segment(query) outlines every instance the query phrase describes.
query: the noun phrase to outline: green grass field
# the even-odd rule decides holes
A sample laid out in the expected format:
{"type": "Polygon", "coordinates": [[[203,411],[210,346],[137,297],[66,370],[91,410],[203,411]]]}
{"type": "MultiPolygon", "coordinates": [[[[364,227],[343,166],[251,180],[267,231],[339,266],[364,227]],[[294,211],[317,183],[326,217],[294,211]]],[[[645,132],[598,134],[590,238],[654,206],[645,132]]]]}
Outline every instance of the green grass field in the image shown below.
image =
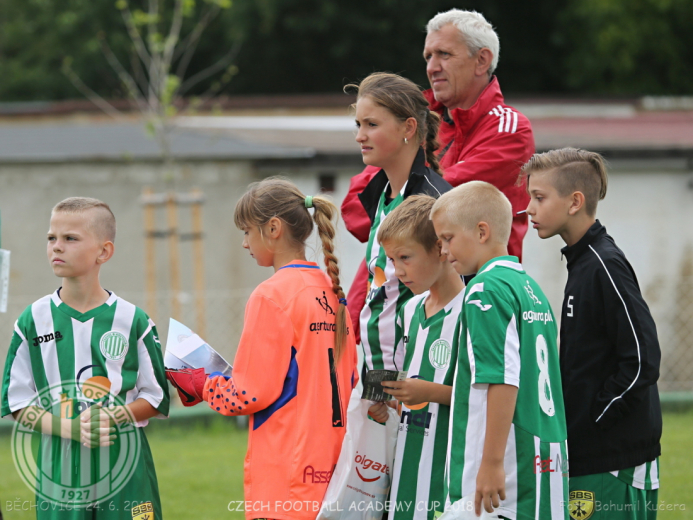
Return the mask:
{"type": "MultiPolygon", "coordinates": [[[[246,449],[247,432],[237,429],[228,421],[214,419],[206,426],[201,423],[191,423],[184,427],[173,424],[156,423],[148,435],[157,470],[164,515],[167,520],[188,520],[192,518],[206,518],[239,520],[243,518],[243,513],[227,510],[230,502],[243,500],[243,460],[246,449]]],[[[657,517],[668,520],[693,518],[693,464],[693,410],[683,413],[665,413],[664,421],[663,454],[661,460],[661,480],[660,503],[665,508],[657,517]],[[679,510],[666,511],[667,506],[679,510]]],[[[14,467],[10,451],[10,438],[7,434],[0,436],[0,504],[5,520],[35,519],[35,511],[13,511],[14,504],[34,501],[33,494],[21,481],[14,467]]]]}

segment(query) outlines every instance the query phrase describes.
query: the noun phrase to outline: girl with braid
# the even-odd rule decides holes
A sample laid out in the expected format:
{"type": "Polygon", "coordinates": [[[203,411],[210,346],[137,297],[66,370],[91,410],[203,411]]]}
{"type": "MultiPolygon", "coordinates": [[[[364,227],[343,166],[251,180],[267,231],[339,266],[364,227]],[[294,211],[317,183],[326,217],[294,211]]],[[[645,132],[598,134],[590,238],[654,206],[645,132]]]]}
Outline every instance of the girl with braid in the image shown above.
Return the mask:
{"type": "Polygon", "coordinates": [[[439,145],[436,138],[440,121],[439,115],[428,110],[428,102],[417,85],[398,75],[386,73],[373,73],[357,85],[347,85],[346,89],[356,89],[355,119],[357,128],[356,141],[360,145],[364,164],[381,168],[358,196],[372,223],[366,253],[366,264],[368,268],[368,290],[365,304],[360,314],[360,333],[364,356],[364,370],[384,369],[389,370],[403,370],[404,350],[396,348],[401,332],[396,325],[396,314],[413,295],[409,287],[397,279],[395,269],[378,240],[378,231],[390,212],[411,195],[430,195],[436,199],[453,187],[443,179],[435,153],[439,145]]]}
{"type": "Polygon", "coordinates": [[[339,268],[333,245],[335,230],[332,220],[339,212],[333,203],[321,196],[305,196],[289,181],[277,177],[252,184],[236,205],[234,222],[244,233],[243,245],[259,265],[274,268],[274,274],[253,291],[246,306],[243,331],[235,358],[232,378],[211,373],[199,391],[212,409],[224,415],[250,415],[249,444],[245,462],[245,491],[246,519],[315,519],[339,455],[346,428],[346,414],[349,397],[357,379],[354,334],[339,277],[339,268]],[[306,260],[305,244],[315,224],[321,241],[327,275],[317,264],[306,260]]]}

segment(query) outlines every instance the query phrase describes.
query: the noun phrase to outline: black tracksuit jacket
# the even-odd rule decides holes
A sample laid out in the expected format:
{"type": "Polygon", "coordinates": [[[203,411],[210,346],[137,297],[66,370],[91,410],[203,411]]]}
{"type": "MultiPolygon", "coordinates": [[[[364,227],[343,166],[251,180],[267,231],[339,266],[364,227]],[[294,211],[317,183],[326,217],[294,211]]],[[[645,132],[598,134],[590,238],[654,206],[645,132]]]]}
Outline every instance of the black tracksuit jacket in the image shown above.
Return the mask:
{"type": "MultiPolygon", "coordinates": [[[[413,163],[409,178],[403,194],[404,200],[412,195],[429,195],[437,199],[444,193],[452,189],[452,185],[445,181],[442,176],[426,165],[425,151],[420,148],[413,163]]],[[[385,170],[381,169],[371,180],[363,191],[358,196],[372,224],[375,220],[380,198],[389,183],[385,170]]],[[[394,198],[398,194],[390,194],[394,198]]]]}
{"type": "Polygon", "coordinates": [[[568,278],[564,296],[560,335],[560,365],[568,431],[569,472],[572,477],[625,469],[654,460],[661,452],[662,419],[657,383],[661,356],[655,324],[641,293],[636,276],[629,262],[602,225],[597,220],[577,243],[561,250],[567,260],[568,278]]]}

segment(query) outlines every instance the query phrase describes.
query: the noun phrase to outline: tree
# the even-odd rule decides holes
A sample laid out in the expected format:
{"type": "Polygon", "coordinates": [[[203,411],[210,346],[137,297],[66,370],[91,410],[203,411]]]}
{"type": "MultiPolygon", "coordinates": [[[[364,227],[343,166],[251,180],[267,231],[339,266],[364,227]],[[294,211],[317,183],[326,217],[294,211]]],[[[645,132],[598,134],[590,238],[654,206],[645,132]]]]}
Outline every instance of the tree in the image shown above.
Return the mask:
{"type": "Polygon", "coordinates": [[[501,48],[498,72],[504,91],[519,92],[556,92],[562,89],[562,73],[554,64],[561,62],[561,46],[556,21],[568,0],[536,0],[530,3],[509,0],[235,0],[232,10],[224,14],[223,23],[213,29],[216,34],[210,41],[225,37],[220,31],[236,27],[230,17],[242,25],[243,50],[238,57],[239,75],[226,90],[230,93],[340,92],[345,83],[358,81],[374,71],[388,71],[402,74],[423,86],[428,86],[422,52],[425,38],[425,25],[436,13],[454,8],[478,10],[497,28],[500,38],[501,48]],[[528,27],[542,27],[542,30],[529,30],[528,27]]]}
{"type": "MultiPolygon", "coordinates": [[[[424,26],[431,15],[454,7],[479,10],[498,30],[501,46],[498,74],[505,93],[560,93],[604,95],[686,94],[693,89],[693,4],[690,0],[536,0],[530,3],[511,0],[236,0],[211,19],[188,67],[188,78],[218,62],[233,46],[243,42],[235,62],[240,73],[218,91],[224,94],[339,92],[344,84],[361,79],[373,71],[386,70],[401,73],[423,86],[428,85],[421,53],[425,36],[424,26]]],[[[87,0],[1,0],[0,11],[0,100],[70,99],[76,91],[60,70],[65,55],[72,56],[71,69],[103,98],[126,98],[128,93],[103,57],[101,33],[120,63],[131,63],[132,42],[120,17],[113,17],[113,3],[87,0]]],[[[181,34],[189,34],[209,3],[197,0],[189,17],[183,17],[181,34]]],[[[214,75],[191,87],[185,96],[201,96],[218,81],[214,75]]],[[[170,24],[173,19],[173,0],[159,0],[160,20],[170,24]]],[[[132,11],[149,12],[147,0],[129,0],[132,11]]]]}
{"type": "Polygon", "coordinates": [[[595,94],[628,95],[657,94],[689,94],[693,89],[693,3],[689,0],[573,0],[564,14],[562,25],[569,43],[565,53],[566,85],[570,90],[595,94]]]}
{"type": "MultiPolygon", "coordinates": [[[[562,90],[562,75],[559,69],[561,48],[556,43],[556,20],[567,0],[538,0],[527,4],[512,0],[234,0],[233,5],[211,20],[189,66],[190,75],[216,63],[233,44],[243,43],[235,62],[240,73],[219,91],[228,94],[339,92],[345,83],[357,81],[374,71],[385,70],[401,73],[423,86],[427,85],[422,54],[426,23],[435,13],[455,7],[481,11],[497,27],[501,38],[501,58],[498,71],[504,90],[516,92],[553,92],[562,90]],[[526,29],[533,26],[546,28],[540,31],[526,29]]],[[[75,96],[74,88],[60,71],[64,55],[72,56],[71,67],[87,85],[104,98],[122,98],[128,95],[102,56],[99,34],[104,33],[113,52],[123,63],[130,61],[131,42],[119,17],[113,17],[111,4],[86,0],[3,0],[0,4],[0,74],[5,79],[0,84],[0,100],[67,99],[75,96]]],[[[214,81],[208,78],[191,89],[187,95],[199,95],[208,90],[214,81]]],[[[183,32],[192,30],[192,19],[199,18],[202,1],[197,1],[195,15],[183,20],[183,32]]],[[[162,18],[171,19],[171,2],[161,3],[162,18]]]]}
{"type": "MultiPolygon", "coordinates": [[[[128,98],[132,100],[146,119],[148,127],[159,143],[163,159],[167,164],[172,161],[170,145],[171,119],[178,111],[177,102],[196,85],[224,69],[222,81],[227,83],[235,73],[235,67],[230,65],[239,48],[239,44],[234,44],[215,64],[188,76],[188,69],[202,36],[209,24],[221,11],[231,6],[231,0],[207,0],[200,2],[193,0],[175,0],[170,12],[163,10],[159,0],[148,0],[147,11],[131,8],[127,0],[117,0],[116,7],[120,12],[132,45],[130,67],[126,68],[108,43],[106,32],[101,31],[98,35],[101,49],[108,63],[116,73],[128,98]],[[198,14],[190,31],[184,37],[182,32],[185,19],[192,19],[194,14],[198,14]],[[196,9],[198,3],[202,4],[200,9],[196,9]]],[[[106,112],[114,116],[120,113],[115,107],[87,85],[72,68],[72,58],[66,57],[63,63],[63,70],[75,87],[106,112]]],[[[210,97],[220,90],[222,82],[215,82],[203,96],[210,97]]]]}
{"type": "MultiPolygon", "coordinates": [[[[115,77],[101,55],[97,37],[97,30],[102,30],[108,34],[117,34],[122,31],[117,17],[113,17],[113,4],[109,2],[93,2],[89,0],[3,0],[0,4],[0,77],[4,78],[0,84],[0,100],[7,101],[52,100],[74,98],[76,94],[74,88],[60,70],[65,54],[74,55],[73,66],[88,85],[98,85],[99,93],[111,97],[122,97],[122,92],[115,77]]],[[[126,41],[122,39],[113,43],[121,55],[127,56],[127,51],[121,52],[126,41]]]]}

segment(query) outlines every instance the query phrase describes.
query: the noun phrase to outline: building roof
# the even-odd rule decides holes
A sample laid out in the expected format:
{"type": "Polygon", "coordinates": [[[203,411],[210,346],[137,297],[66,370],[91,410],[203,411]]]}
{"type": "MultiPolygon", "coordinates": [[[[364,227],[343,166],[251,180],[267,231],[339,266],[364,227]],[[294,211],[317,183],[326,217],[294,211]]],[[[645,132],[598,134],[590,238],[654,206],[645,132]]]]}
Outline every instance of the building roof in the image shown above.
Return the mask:
{"type": "Polygon", "coordinates": [[[579,147],[614,155],[625,155],[629,152],[633,155],[682,155],[693,156],[693,112],[650,112],[638,113],[630,117],[606,118],[593,117],[581,118],[548,118],[531,120],[535,135],[537,150],[541,151],[568,146],[579,147]]]}
{"type": "MultiPolygon", "coordinates": [[[[182,117],[176,119],[171,139],[171,148],[174,160],[268,160],[272,161],[301,159],[337,162],[341,164],[360,164],[360,151],[355,139],[355,124],[348,106],[340,108],[294,111],[287,115],[276,115],[277,111],[259,113],[252,109],[236,112],[242,115],[182,117]]],[[[524,102],[513,105],[530,119],[534,130],[537,152],[567,146],[586,148],[613,157],[684,157],[693,162],[693,111],[682,106],[675,110],[656,104],[651,107],[631,102],[610,103],[597,101],[581,102],[524,102]]],[[[119,121],[94,116],[78,118],[54,115],[52,119],[41,117],[6,118],[0,122],[0,163],[25,162],[126,161],[161,161],[161,153],[156,140],[147,134],[145,126],[136,118],[119,121]]]]}
{"type": "MultiPolygon", "coordinates": [[[[664,156],[668,155],[693,157],[693,111],[656,112],[637,110],[632,105],[622,104],[555,104],[517,105],[518,109],[529,117],[534,130],[537,152],[568,146],[579,147],[601,152],[607,155],[629,156],[664,156]]],[[[352,115],[338,116],[218,116],[184,117],[176,121],[179,126],[217,135],[244,136],[253,141],[285,146],[310,146],[319,154],[333,154],[360,155],[359,146],[354,142],[355,127],[352,115]]]]}
{"type": "MultiPolygon", "coordinates": [[[[117,122],[100,120],[96,122],[52,121],[47,122],[37,121],[0,124],[0,163],[107,161],[160,161],[162,157],[159,145],[153,136],[149,136],[142,122],[117,122]]],[[[212,134],[184,128],[175,128],[171,132],[170,147],[174,159],[186,160],[263,159],[290,159],[311,157],[316,154],[312,148],[304,146],[288,146],[266,142],[257,142],[241,135],[223,134],[212,134]]]]}

